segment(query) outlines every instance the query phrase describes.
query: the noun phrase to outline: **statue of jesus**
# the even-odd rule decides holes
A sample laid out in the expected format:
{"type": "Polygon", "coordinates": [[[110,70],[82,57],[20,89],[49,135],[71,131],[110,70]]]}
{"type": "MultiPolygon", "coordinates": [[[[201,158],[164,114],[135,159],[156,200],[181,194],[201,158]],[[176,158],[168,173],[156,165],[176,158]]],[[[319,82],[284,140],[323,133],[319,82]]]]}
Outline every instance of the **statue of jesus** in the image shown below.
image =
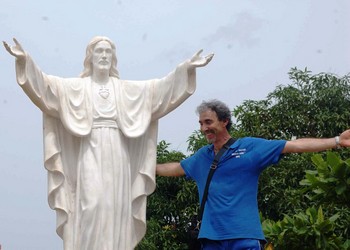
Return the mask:
{"type": "Polygon", "coordinates": [[[13,47],[4,41],[5,48],[15,59],[17,81],[29,98],[43,113],[44,165],[48,172],[48,198],[49,206],[56,211],[57,219],[56,231],[63,240],[64,250],[132,250],[138,244],[145,234],[146,228],[146,198],[155,190],[155,175],[158,120],[179,106],[196,90],[196,68],[205,66],[211,61],[213,54],[202,57],[199,51],[190,59],[178,65],[176,69],[163,78],[141,81],[120,80],[117,68],[116,46],[108,37],[98,36],[93,38],[87,46],[83,72],[76,78],[64,78],[46,74],[40,70],[31,57],[15,38],[13,47]]]}

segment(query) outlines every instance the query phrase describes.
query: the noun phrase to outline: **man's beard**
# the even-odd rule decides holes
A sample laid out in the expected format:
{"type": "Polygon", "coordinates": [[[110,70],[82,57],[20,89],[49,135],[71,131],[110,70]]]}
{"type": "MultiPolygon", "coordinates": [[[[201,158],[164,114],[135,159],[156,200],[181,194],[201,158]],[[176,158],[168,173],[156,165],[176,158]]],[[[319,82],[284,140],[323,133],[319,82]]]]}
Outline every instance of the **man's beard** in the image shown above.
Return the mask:
{"type": "Polygon", "coordinates": [[[209,132],[205,134],[205,137],[208,143],[212,144],[213,143],[216,141],[216,133],[213,131],[207,131],[209,132]],[[213,135],[215,135],[210,138],[207,137],[207,134],[213,135]]]}

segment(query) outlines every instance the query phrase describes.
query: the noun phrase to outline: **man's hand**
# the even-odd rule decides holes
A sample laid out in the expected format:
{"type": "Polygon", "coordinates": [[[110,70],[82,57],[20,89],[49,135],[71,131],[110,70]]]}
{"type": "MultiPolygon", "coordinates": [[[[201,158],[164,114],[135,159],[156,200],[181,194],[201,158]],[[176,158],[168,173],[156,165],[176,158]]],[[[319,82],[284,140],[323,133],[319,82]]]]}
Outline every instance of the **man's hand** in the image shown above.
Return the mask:
{"type": "Polygon", "coordinates": [[[350,129],[346,130],[344,132],[340,134],[339,139],[339,145],[343,147],[350,147],[350,129]]]}

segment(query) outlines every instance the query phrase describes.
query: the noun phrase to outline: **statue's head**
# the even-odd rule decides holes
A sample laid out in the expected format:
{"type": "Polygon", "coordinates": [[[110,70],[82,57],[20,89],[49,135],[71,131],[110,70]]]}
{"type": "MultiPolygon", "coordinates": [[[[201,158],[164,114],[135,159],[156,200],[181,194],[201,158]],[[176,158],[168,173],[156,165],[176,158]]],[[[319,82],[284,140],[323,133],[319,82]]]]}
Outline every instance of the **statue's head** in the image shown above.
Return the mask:
{"type": "Polygon", "coordinates": [[[109,75],[115,77],[119,78],[119,73],[116,67],[117,66],[116,47],[114,43],[107,37],[101,36],[96,36],[92,38],[92,39],[89,43],[86,49],[86,56],[84,62],[84,69],[82,73],[81,72],[80,77],[84,77],[91,76],[93,68],[92,63],[92,59],[93,51],[95,47],[99,42],[104,41],[108,42],[113,50],[112,61],[110,70],[109,75]]]}

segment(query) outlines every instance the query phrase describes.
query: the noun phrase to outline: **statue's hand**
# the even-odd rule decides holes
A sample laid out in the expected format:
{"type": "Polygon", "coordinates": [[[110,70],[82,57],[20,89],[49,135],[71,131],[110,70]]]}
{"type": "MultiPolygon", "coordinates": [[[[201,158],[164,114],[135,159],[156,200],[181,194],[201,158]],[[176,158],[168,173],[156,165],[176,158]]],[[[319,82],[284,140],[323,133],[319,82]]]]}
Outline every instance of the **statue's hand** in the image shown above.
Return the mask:
{"type": "Polygon", "coordinates": [[[5,48],[11,55],[15,57],[19,60],[24,58],[25,56],[25,52],[19,42],[14,38],[13,39],[15,46],[11,46],[7,43],[4,40],[3,43],[5,48]]]}
{"type": "Polygon", "coordinates": [[[201,49],[195,54],[194,54],[190,60],[190,65],[194,67],[202,67],[207,65],[212,59],[214,55],[213,53],[210,54],[204,57],[200,56],[203,50],[201,49]]]}

